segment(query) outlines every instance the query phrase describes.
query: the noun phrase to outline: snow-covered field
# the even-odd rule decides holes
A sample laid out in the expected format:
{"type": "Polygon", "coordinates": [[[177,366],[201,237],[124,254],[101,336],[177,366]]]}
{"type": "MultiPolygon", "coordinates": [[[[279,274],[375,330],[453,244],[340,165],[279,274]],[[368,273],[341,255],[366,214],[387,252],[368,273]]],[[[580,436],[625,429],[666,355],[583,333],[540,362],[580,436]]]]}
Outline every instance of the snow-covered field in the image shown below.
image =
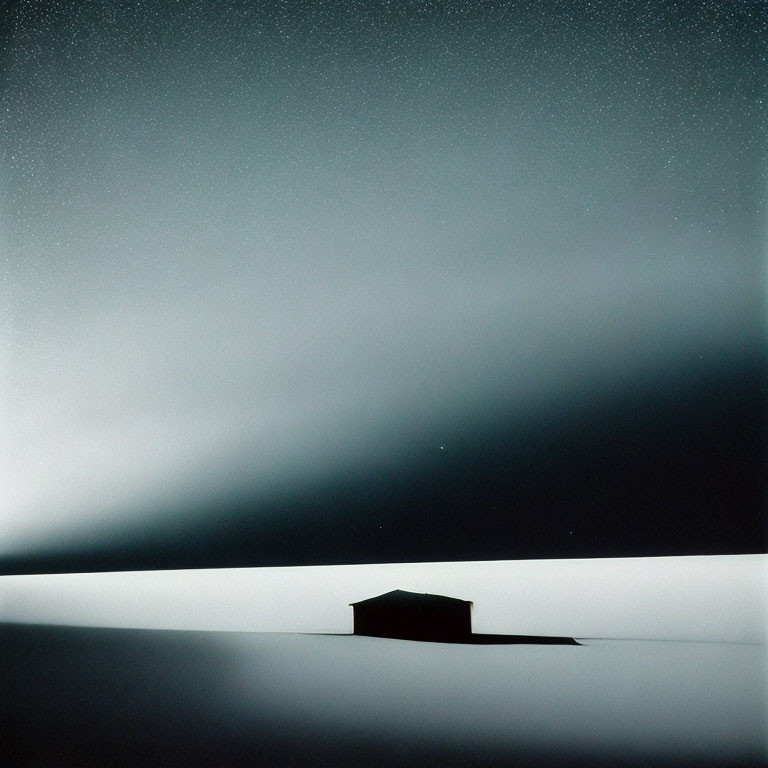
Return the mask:
{"type": "Polygon", "coordinates": [[[467,646],[348,636],[223,632],[156,631],[3,625],[3,673],[10,682],[11,752],[4,766],[115,765],[439,765],[761,765],[768,763],[768,719],[765,646],[729,643],[611,640],[582,640],[584,646],[467,646]]]}
{"type": "Polygon", "coordinates": [[[242,664],[237,676],[245,683],[244,710],[261,700],[268,689],[274,719],[300,726],[371,735],[412,743],[504,755],[567,756],[654,764],[661,762],[721,763],[765,759],[768,716],[766,709],[766,650],[765,646],[707,643],[604,640],[583,640],[584,646],[499,646],[483,647],[413,642],[374,638],[236,634],[219,639],[236,652],[242,664]],[[249,663],[253,652],[263,660],[256,668],[249,663]]]}

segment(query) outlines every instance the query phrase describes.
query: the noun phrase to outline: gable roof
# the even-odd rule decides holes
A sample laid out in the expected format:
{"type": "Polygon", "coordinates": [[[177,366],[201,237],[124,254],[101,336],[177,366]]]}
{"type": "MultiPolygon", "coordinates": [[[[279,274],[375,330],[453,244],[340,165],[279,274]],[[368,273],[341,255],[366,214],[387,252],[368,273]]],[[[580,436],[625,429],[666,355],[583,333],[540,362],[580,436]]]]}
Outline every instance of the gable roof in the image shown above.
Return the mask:
{"type": "Polygon", "coordinates": [[[442,602],[446,604],[453,603],[462,603],[472,605],[472,601],[469,601],[451,597],[426,593],[418,593],[397,589],[380,595],[351,603],[348,605],[353,606],[372,602],[396,604],[405,604],[423,602],[442,602]]]}

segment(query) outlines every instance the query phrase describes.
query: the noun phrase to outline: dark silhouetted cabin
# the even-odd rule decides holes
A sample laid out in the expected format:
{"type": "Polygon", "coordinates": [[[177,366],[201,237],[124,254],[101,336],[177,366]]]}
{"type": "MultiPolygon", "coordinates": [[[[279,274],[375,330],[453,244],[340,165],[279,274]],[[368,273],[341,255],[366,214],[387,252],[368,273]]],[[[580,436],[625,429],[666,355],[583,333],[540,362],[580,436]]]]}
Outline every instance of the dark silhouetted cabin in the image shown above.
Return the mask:
{"type": "Polygon", "coordinates": [[[471,624],[471,612],[472,602],[444,596],[395,590],[385,594],[351,604],[354,615],[354,634],[370,636],[414,640],[446,642],[469,642],[472,635],[471,624]]]}
{"type": "Polygon", "coordinates": [[[444,596],[395,590],[378,596],[350,604],[353,608],[355,635],[411,640],[482,645],[536,644],[557,645],[580,645],[574,638],[554,636],[476,634],[472,632],[471,621],[472,602],[444,596]]]}

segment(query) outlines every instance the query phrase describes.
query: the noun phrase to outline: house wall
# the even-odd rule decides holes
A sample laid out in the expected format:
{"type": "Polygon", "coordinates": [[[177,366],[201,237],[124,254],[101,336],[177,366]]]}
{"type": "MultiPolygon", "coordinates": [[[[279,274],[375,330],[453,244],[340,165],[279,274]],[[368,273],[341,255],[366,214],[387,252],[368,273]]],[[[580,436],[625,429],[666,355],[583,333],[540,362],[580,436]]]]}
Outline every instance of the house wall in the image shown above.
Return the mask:
{"type": "Polygon", "coordinates": [[[465,637],[471,633],[471,620],[470,605],[462,603],[447,605],[437,605],[426,603],[413,605],[388,605],[384,604],[360,605],[354,606],[354,633],[362,635],[410,639],[435,640],[450,640],[465,637]]]}

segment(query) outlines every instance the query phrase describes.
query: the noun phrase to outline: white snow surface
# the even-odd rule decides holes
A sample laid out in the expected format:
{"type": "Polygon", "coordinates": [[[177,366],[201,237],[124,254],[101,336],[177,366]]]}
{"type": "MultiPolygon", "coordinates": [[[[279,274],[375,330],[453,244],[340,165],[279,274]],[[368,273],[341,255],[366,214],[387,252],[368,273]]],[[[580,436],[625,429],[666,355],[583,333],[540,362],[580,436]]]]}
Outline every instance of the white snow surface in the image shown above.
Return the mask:
{"type": "Polygon", "coordinates": [[[650,764],[759,764],[768,759],[768,718],[765,645],[753,644],[660,641],[582,640],[583,646],[481,646],[429,643],[351,636],[239,633],[220,633],[210,636],[230,650],[233,716],[247,719],[256,712],[273,720],[274,726],[301,734],[328,733],[403,742],[446,752],[453,750],[491,752],[499,756],[608,761],[650,764]]]}

